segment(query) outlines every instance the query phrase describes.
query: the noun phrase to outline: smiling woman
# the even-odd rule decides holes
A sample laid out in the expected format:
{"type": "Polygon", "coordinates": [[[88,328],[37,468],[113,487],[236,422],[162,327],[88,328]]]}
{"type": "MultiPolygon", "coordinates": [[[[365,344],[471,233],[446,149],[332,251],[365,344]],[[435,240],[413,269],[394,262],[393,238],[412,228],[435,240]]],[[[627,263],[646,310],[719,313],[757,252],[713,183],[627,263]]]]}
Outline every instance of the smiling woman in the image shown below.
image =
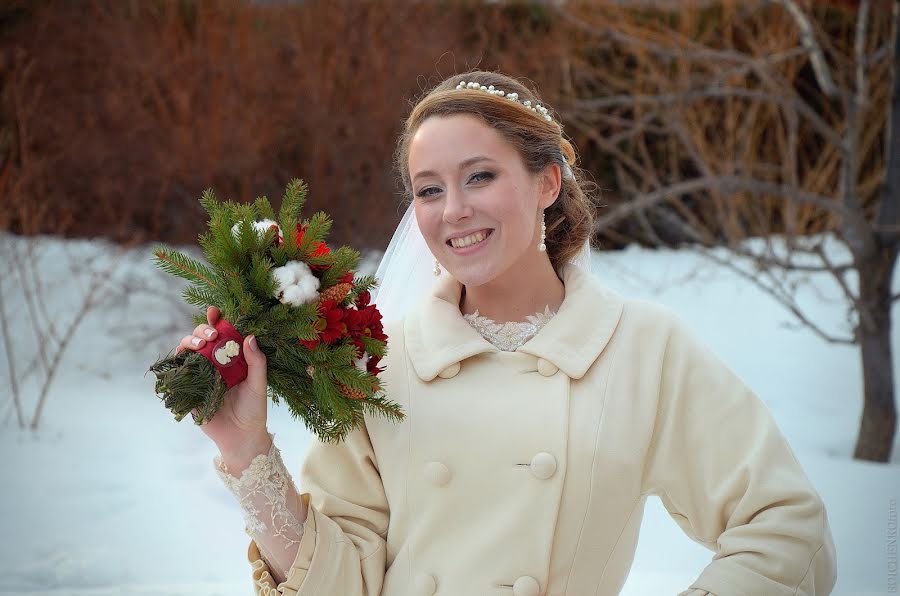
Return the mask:
{"type": "Polygon", "coordinates": [[[518,81],[497,73],[471,72],[445,80],[415,105],[398,144],[397,161],[411,204],[383,261],[401,270],[383,280],[378,296],[390,345],[381,365],[384,391],[408,413],[400,424],[371,416],[341,444],[314,441],[303,463],[297,490],[268,435],[250,440],[219,472],[245,508],[255,591],[264,595],[418,596],[472,594],[498,596],[615,596],[622,588],[633,560],[646,498],[655,495],[688,537],[716,553],[683,595],[827,595],[835,583],[835,554],[825,508],[763,402],[670,312],[654,304],[624,298],[605,288],[578,260],[590,235],[593,209],[575,167],[575,153],[549,109],[518,81]],[[412,274],[424,257],[436,259],[434,283],[424,284],[412,274]],[[415,295],[414,307],[392,309],[393,295],[415,295]],[[415,231],[421,245],[403,242],[415,231]]]}
{"type": "MultiPolygon", "coordinates": [[[[481,161],[483,164],[492,161],[514,175],[519,207],[533,207],[533,216],[543,214],[546,220],[546,246],[551,263],[557,272],[582,250],[590,235],[596,209],[576,166],[576,150],[563,134],[562,126],[548,114],[549,119],[531,109],[541,105],[540,97],[519,82],[500,73],[482,72],[481,71],[448,78],[432,90],[415,107],[408,118],[398,143],[395,161],[407,194],[419,200],[430,197],[436,190],[448,190],[437,183],[434,189],[419,180],[419,177],[436,177],[440,166],[453,169],[457,176],[467,169],[470,176],[484,172],[481,181],[487,183],[498,173],[486,167],[473,169],[481,161]],[[540,189],[544,194],[538,202],[534,185],[540,181],[550,185],[540,189]],[[459,81],[475,82],[478,88],[459,88],[459,81]],[[445,132],[446,146],[435,145],[445,132]],[[543,178],[548,175],[559,179],[554,181],[543,178]],[[429,197],[419,196],[424,189],[429,197]],[[503,92],[502,96],[485,90],[503,92]]],[[[437,259],[436,237],[426,238],[437,259]]],[[[417,217],[421,214],[416,204],[417,217]]]]}

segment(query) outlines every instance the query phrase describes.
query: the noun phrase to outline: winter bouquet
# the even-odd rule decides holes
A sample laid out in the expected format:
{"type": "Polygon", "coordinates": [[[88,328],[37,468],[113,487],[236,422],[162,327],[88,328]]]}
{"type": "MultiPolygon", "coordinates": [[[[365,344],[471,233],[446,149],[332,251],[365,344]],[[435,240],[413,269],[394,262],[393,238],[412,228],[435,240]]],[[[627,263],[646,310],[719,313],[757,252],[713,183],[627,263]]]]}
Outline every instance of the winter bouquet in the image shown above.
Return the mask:
{"type": "Polygon", "coordinates": [[[370,290],[378,283],[373,276],[353,277],[361,255],[347,246],[331,250],[324,241],[332,222],[326,213],[318,212],[308,219],[299,220],[307,189],[301,180],[288,183],[277,218],[268,200],[263,196],[248,204],[218,201],[211,190],[204,191],[200,202],[209,215],[208,231],[198,237],[208,265],[167,247],[154,249],[156,264],[166,272],[191,282],[182,294],[187,302],[204,310],[194,320],[204,324],[206,307],[216,305],[223,315],[216,325],[217,338],[199,350],[168,354],[149,369],[156,375],[156,393],[179,421],[190,412],[196,425],[212,418],[222,404],[225,391],[247,377],[247,365],[242,354],[244,337],[252,333],[267,358],[268,396],[276,403],[284,400],[295,418],[299,417],[323,441],[338,442],[361,423],[366,412],[403,420],[401,407],[385,399],[379,378],[379,361],[388,349],[379,311],[370,301],[370,290]]]}

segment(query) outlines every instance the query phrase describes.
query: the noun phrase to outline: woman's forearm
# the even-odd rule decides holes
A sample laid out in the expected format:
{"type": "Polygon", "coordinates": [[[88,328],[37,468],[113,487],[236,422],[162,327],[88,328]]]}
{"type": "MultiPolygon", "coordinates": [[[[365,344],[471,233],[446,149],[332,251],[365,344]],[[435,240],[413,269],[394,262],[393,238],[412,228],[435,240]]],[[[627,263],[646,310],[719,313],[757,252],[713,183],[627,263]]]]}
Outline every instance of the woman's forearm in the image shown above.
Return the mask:
{"type": "Polygon", "coordinates": [[[303,532],[303,526],[308,512],[282,460],[271,433],[247,443],[237,452],[223,452],[214,459],[218,475],[240,503],[245,518],[245,530],[257,544],[276,581],[282,582],[296,557],[303,532]]]}

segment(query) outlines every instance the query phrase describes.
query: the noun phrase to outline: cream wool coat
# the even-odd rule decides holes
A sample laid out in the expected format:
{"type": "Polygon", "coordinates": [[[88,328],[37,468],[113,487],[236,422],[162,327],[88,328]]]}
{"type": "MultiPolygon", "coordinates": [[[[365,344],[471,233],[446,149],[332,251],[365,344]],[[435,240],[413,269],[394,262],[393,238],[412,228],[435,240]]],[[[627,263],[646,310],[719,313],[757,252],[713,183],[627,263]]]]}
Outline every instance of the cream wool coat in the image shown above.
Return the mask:
{"type": "Polygon", "coordinates": [[[337,446],[314,442],[303,464],[298,484],[310,508],[300,549],[286,580],[277,587],[254,542],[248,548],[256,594],[314,596],[614,596],[621,590],[633,559],[646,497],[656,494],[685,533],[714,552],[710,563],[683,594],[731,596],[828,595],[835,582],[835,553],[824,506],[762,401],[669,312],[648,302],[623,299],[571,264],[564,269],[565,298],[556,315],[531,340],[514,352],[500,352],[465,322],[458,309],[462,285],[446,273],[429,296],[404,321],[388,325],[389,347],[383,377],[388,395],[403,406],[408,417],[400,424],[367,417],[365,427],[337,446]]]}

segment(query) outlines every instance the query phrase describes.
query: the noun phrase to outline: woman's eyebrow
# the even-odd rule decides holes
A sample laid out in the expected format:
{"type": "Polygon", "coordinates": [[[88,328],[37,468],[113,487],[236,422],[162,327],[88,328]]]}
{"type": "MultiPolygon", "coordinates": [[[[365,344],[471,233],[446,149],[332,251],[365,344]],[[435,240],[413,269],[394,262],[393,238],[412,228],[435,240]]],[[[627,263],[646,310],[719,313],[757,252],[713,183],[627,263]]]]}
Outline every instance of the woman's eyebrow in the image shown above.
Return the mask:
{"type": "MultiPolygon", "coordinates": [[[[459,164],[458,169],[462,170],[480,161],[489,161],[493,162],[496,161],[489,157],[480,155],[471,157],[463,161],[459,164]]],[[[433,176],[437,176],[436,172],[429,170],[416,173],[412,180],[414,181],[421,177],[433,176]]]]}

